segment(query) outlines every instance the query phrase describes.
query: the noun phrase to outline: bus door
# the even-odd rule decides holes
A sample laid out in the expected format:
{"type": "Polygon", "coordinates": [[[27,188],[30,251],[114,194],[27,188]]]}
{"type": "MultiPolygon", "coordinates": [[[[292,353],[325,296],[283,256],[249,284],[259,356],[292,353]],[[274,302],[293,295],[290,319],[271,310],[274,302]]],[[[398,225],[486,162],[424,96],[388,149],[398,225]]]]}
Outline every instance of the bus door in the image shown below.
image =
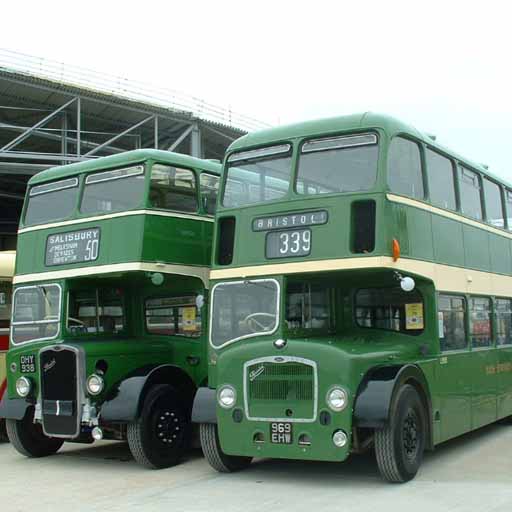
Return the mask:
{"type": "Polygon", "coordinates": [[[512,300],[508,299],[495,299],[495,316],[496,320],[495,335],[497,348],[496,353],[497,365],[496,363],[497,399],[497,415],[499,419],[512,415],[512,300]]]}
{"type": "Polygon", "coordinates": [[[468,297],[468,323],[472,352],[471,364],[472,382],[472,430],[496,421],[497,416],[497,353],[493,341],[491,323],[492,307],[490,298],[474,297],[468,297]]]}
{"type": "Polygon", "coordinates": [[[438,299],[438,325],[440,345],[440,356],[436,374],[439,393],[439,408],[441,428],[441,440],[443,441],[467,432],[471,429],[471,408],[472,394],[471,355],[466,328],[466,300],[461,296],[439,294],[438,299]]]}

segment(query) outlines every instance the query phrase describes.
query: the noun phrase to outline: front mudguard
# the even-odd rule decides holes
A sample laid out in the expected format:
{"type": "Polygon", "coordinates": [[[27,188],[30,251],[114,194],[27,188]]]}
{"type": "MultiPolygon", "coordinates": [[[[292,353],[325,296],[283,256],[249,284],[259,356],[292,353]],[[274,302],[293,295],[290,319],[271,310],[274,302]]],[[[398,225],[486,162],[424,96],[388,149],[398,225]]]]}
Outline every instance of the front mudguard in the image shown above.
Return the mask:
{"type": "Polygon", "coordinates": [[[194,399],[192,411],[192,423],[204,423],[217,424],[216,407],[216,390],[204,387],[198,389],[194,399]]]}
{"type": "Polygon", "coordinates": [[[8,399],[7,394],[5,394],[0,403],[0,419],[10,419],[21,420],[24,418],[28,408],[32,405],[24,399],[8,399]]]}

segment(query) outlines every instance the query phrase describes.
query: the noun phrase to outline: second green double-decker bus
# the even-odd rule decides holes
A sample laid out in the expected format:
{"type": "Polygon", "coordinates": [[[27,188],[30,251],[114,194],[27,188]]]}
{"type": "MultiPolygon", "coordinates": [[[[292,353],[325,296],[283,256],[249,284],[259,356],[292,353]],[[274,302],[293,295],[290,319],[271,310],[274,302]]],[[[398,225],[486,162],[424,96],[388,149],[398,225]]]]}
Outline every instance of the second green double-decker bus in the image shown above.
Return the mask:
{"type": "Polygon", "coordinates": [[[205,330],[206,312],[202,307],[208,284],[214,210],[221,164],[163,151],[139,150],[47,170],[30,179],[20,226],[14,284],[10,348],[7,358],[8,387],[0,407],[0,416],[7,419],[7,433],[17,451],[36,458],[56,452],[65,441],[90,443],[94,439],[126,439],[137,462],[158,469],[177,463],[187,447],[191,434],[190,411],[196,388],[207,381],[205,330]]]}
{"type": "Polygon", "coordinates": [[[232,471],[246,466],[255,457],[340,461],[374,446],[378,465],[384,478],[395,483],[411,480],[419,469],[425,449],[512,414],[512,189],[479,166],[438,145],[434,139],[390,117],[366,114],[308,122],[250,134],[233,143],[227,153],[216,220],[209,332],[209,387],[198,390],[192,418],[201,424],[201,442],[208,461],[218,471],[232,471]]]}

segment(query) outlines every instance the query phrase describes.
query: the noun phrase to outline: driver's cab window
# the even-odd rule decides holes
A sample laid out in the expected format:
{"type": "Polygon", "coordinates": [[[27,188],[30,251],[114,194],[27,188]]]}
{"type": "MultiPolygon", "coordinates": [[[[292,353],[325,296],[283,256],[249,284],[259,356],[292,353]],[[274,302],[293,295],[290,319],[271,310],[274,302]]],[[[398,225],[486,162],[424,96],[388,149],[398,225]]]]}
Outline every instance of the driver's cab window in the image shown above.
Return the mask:
{"type": "Polygon", "coordinates": [[[151,179],[149,195],[149,202],[151,207],[161,209],[188,212],[197,212],[198,208],[196,179],[193,171],[173,166],[160,164],[153,164],[151,172],[151,179]]]}
{"type": "Polygon", "coordinates": [[[125,324],[122,291],[117,289],[89,289],[85,290],[69,291],[69,299],[67,325],[68,331],[72,334],[76,335],[97,334],[116,334],[123,331],[125,324]]]}
{"type": "Polygon", "coordinates": [[[316,285],[309,283],[289,283],[287,288],[286,303],[286,325],[289,330],[318,329],[323,330],[327,330],[332,326],[331,313],[330,288],[320,285],[316,285]]]}

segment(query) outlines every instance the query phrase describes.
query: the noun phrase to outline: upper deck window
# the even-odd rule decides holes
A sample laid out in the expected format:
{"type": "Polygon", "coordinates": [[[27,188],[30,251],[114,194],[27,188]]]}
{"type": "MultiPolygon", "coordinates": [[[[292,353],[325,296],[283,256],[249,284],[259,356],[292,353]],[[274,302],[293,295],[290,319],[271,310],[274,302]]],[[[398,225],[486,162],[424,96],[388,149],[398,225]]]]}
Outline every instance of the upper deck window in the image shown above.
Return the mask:
{"type": "Polygon", "coordinates": [[[390,144],[388,156],[388,184],[391,191],[414,198],[420,199],[424,199],[424,190],[420,152],[418,144],[410,140],[400,137],[395,137],[390,144]]]}
{"type": "Polygon", "coordinates": [[[512,191],[508,189],[505,189],[505,203],[506,207],[507,225],[509,231],[512,231],[512,191]]]}
{"type": "Polygon", "coordinates": [[[185,169],[163,164],[154,164],[151,171],[150,200],[150,205],[155,208],[185,212],[197,212],[198,206],[196,181],[194,172],[189,169],[185,169]]]}
{"type": "Polygon", "coordinates": [[[202,173],[200,176],[200,182],[201,198],[204,210],[207,214],[214,215],[216,210],[216,203],[219,186],[219,177],[208,173],[202,173]]]}
{"type": "Polygon", "coordinates": [[[224,207],[234,207],[260,203],[280,198],[287,194],[289,186],[291,173],[291,144],[282,145],[231,154],[228,158],[227,176],[224,190],[223,203],[224,207]]]}
{"type": "Polygon", "coordinates": [[[101,214],[119,211],[129,210],[137,207],[141,204],[144,194],[144,167],[140,165],[131,167],[109,171],[91,174],[86,177],[85,186],[80,210],[83,213],[96,213],[101,214]]]}
{"type": "Polygon", "coordinates": [[[500,186],[497,184],[485,178],[483,180],[487,222],[493,226],[501,228],[504,228],[504,221],[503,206],[500,186]]]}
{"type": "Polygon", "coordinates": [[[35,186],[30,188],[24,223],[26,226],[60,220],[68,218],[72,213],[77,203],[78,187],[78,178],[72,178],[35,186]]]}
{"type": "Polygon", "coordinates": [[[430,149],[426,150],[427,169],[430,197],[431,202],[434,206],[438,206],[446,209],[457,210],[456,200],[454,174],[454,166],[451,160],[430,149]]]}
{"type": "Polygon", "coordinates": [[[377,138],[376,134],[365,134],[340,137],[319,139],[306,141],[302,147],[299,163],[296,187],[296,193],[310,195],[326,193],[352,192],[370,189],[374,186],[377,174],[378,151],[377,138]]]}
{"type": "Polygon", "coordinates": [[[461,212],[468,216],[478,220],[482,220],[481,188],[478,174],[464,167],[460,167],[460,177],[459,184],[461,200],[461,212]]]}

